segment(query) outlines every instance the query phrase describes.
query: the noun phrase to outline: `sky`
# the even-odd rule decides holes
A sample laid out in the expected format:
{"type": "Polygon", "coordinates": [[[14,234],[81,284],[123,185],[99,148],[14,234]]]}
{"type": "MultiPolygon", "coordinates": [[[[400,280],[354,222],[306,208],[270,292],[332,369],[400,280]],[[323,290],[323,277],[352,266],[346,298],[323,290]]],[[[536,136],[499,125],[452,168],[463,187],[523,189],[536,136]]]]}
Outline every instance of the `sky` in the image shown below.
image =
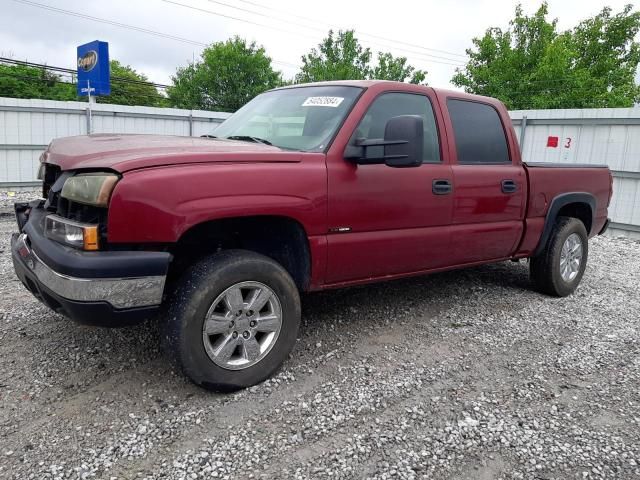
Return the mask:
{"type": "MultiPolygon", "coordinates": [[[[200,55],[204,45],[238,35],[264,46],[276,69],[282,71],[285,78],[293,78],[301,62],[300,57],[319,44],[329,29],[355,29],[360,42],[373,51],[387,51],[398,56],[406,56],[412,66],[428,71],[427,80],[431,86],[453,88],[449,82],[457,67],[462,65],[473,37],[481,36],[488,27],[507,27],[517,3],[521,3],[527,13],[533,13],[542,1],[478,0],[420,0],[370,1],[323,0],[319,2],[279,0],[104,0],[100,2],[84,0],[0,0],[0,56],[75,69],[77,46],[93,40],[109,41],[110,57],[131,66],[155,83],[169,84],[176,69],[200,55]],[[87,15],[111,22],[105,23],[82,17],[87,15]],[[42,6],[70,12],[80,16],[44,8],[42,6]]],[[[550,18],[558,18],[559,30],[569,29],[583,19],[597,14],[603,7],[603,0],[549,0],[550,18]]],[[[629,0],[610,0],[605,3],[618,13],[629,0]]]]}

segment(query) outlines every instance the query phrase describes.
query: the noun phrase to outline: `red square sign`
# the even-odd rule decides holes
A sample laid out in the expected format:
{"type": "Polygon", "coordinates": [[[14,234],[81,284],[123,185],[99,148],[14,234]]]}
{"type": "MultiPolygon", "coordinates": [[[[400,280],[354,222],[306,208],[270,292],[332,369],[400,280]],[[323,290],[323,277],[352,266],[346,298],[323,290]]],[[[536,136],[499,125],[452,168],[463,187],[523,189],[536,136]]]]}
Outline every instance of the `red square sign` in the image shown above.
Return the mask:
{"type": "Polygon", "coordinates": [[[547,147],[553,148],[557,148],[558,146],[559,141],[559,137],[555,136],[549,136],[547,142],[547,147]]]}

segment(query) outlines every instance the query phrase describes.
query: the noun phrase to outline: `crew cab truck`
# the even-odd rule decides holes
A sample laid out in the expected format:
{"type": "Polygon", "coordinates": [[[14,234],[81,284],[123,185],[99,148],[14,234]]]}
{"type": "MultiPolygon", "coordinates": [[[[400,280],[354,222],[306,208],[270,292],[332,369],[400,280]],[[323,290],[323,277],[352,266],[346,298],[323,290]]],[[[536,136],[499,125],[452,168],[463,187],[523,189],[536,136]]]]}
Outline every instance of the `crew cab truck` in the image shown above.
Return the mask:
{"type": "Polygon", "coordinates": [[[300,292],[316,291],[507,260],[529,259],[533,286],[548,295],[567,296],[576,289],[585,271],[589,238],[605,231],[613,181],[607,166],[547,165],[522,162],[515,133],[505,107],[495,99],[415,85],[382,81],[343,81],[285,87],[260,94],[204,138],[99,134],[53,140],[42,156],[43,199],[15,205],[19,229],[12,239],[12,254],[16,273],[28,289],[47,306],[79,322],[107,326],[130,324],[161,312],[159,324],[171,355],[194,382],[209,389],[227,390],[251,386],[266,379],[279,367],[294,346],[301,315],[300,292]]]}

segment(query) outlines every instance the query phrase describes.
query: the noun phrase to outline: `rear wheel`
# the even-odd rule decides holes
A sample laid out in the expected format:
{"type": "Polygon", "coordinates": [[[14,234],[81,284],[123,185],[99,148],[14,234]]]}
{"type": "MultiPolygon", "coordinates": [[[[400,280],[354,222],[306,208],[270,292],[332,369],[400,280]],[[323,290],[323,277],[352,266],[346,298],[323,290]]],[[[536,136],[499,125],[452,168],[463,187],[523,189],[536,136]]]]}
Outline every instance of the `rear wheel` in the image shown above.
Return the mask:
{"type": "Polygon", "coordinates": [[[206,257],[185,272],[170,303],[166,338],[169,351],[189,378],[199,385],[214,390],[232,390],[252,386],[271,376],[287,357],[294,345],[300,320],[300,302],[297,288],[288,273],[278,263],[267,257],[250,251],[228,250],[206,257]]]}
{"type": "Polygon", "coordinates": [[[557,220],[548,243],[544,250],[530,261],[530,277],[536,289],[546,294],[563,297],[573,293],[580,282],[585,270],[588,256],[588,236],[584,225],[580,220],[570,217],[559,217],[557,220]]]}

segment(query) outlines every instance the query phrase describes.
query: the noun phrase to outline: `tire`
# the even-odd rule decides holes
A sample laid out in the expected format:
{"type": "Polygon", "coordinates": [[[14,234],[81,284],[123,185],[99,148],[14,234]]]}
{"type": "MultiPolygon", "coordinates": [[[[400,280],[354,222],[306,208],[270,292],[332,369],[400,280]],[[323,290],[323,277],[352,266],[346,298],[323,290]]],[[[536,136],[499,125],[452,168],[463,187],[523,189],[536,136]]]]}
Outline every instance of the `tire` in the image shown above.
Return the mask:
{"type": "MultiPolygon", "coordinates": [[[[567,296],[574,292],[581,280],[586,267],[588,255],[588,236],[584,225],[580,220],[570,217],[559,217],[556,222],[547,245],[539,255],[530,259],[530,277],[536,289],[542,293],[554,296],[563,297],[567,296]],[[570,262],[572,268],[563,270],[561,263],[563,256],[563,247],[567,246],[567,252],[575,250],[572,255],[576,255],[578,243],[581,249],[581,256],[578,263],[570,262]]],[[[564,258],[573,258],[569,256],[564,258]]]]}
{"type": "Polygon", "coordinates": [[[300,322],[300,299],[296,285],[286,270],[270,258],[253,252],[240,250],[227,250],[206,257],[189,268],[180,279],[170,300],[166,322],[165,345],[169,354],[193,382],[207,389],[218,391],[231,391],[252,386],[268,378],[280,367],[291,351],[295,343],[300,322]],[[259,306],[268,295],[265,306],[257,311],[250,310],[251,305],[259,306]],[[279,329],[276,331],[278,313],[280,317],[279,329]],[[250,333],[245,341],[243,334],[250,333]],[[208,331],[204,332],[205,323],[208,331]]]}

